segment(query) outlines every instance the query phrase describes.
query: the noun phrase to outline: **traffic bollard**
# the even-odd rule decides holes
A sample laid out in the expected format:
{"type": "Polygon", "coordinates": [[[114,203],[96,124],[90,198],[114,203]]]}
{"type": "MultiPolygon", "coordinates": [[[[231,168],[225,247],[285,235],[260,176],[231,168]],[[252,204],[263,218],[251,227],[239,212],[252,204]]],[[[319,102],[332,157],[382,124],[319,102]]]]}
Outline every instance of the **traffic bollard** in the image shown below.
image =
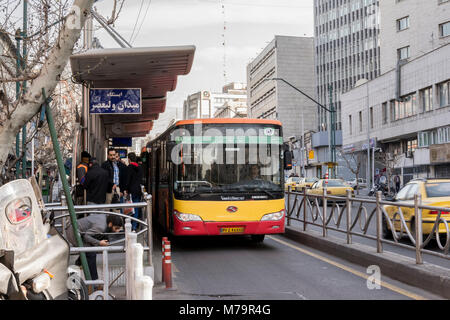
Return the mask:
{"type": "Polygon", "coordinates": [[[165,282],[165,277],[164,273],[165,269],[164,264],[165,266],[165,242],[169,240],[168,239],[167,237],[162,237],[162,262],[161,267],[162,265],[161,281],[164,282],[165,282]]]}
{"type": "Polygon", "coordinates": [[[165,245],[165,254],[164,266],[163,266],[165,278],[166,288],[172,288],[172,284],[171,261],[171,252],[170,241],[166,240],[165,245]]]}

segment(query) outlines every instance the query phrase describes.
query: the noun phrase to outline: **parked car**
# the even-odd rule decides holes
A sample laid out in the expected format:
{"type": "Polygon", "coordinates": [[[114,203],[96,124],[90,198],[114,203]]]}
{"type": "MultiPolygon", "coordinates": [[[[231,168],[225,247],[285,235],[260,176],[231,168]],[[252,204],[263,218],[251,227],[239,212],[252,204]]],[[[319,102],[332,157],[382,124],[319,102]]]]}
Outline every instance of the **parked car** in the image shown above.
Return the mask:
{"type": "MultiPolygon", "coordinates": [[[[354,194],[353,188],[348,185],[344,180],[338,179],[320,179],[313,184],[311,188],[307,190],[307,194],[312,195],[323,195],[324,190],[325,186],[326,188],[327,195],[345,197],[348,189],[354,194]]],[[[322,204],[322,200],[323,199],[319,198],[319,204],[322,204]]],[[[335,202],[337,200],[330,200],[331,202],[335,202]]],[[[313,201],[313,198],[309,199],[313,201]]],[[[342,202],[346,200],[342,199],[342,202]]]]}
{"type": "Polygon", "coordinates": [[[297,190],[301,190],[303,187],[310,188],[311,188],[313,184],[319,180],[318,178],[312,177],[306,177],[301,179],[297,186],[297,190]]]}
{"type": "Polygon", "coordinates": [[[288,190],[289,185],[291,187],[291,191],[296,191],[297,189],[297,185],[300,181],[300,177],[296,176],[292,176],[287,179],[285,183],[285,191],[289,191],[288,190]]]}
{"type": "MultiPolygon", "coordinates": [[[[410,204],[414,204],[414,195],[417,193],[421,195],[422,201],[422,205],[450,208],[450,179],[414,179],[409,182],[402,188],[399,191],[393,199],[385,199],[396,202],[397,201],[410,204]]],[[[401,227],[400,219],[398,215],[400,207],[404,217],[407,226],[413,237],[415,237],[415,215],[414,208],[392,205],[384,205],[385,210],[391,220],[396,215],[393,225],[396,231],[400,231],[401,227]]],[[[422,209],[422,231],[424,236],[431,233],[439,211],[422,209]]],[[[383,215],[383,236],[386,238],[392,238],[392,233],[390,227],[383,215]]],[[[450,212],[441,211],[441,218],[450,223],[450,212]]],[[[439,234],[446,234],[446,228],[444,223],[440,223],[439,228],[439,234]]]]}
{"type": "Polygon", "coordinates": [[[366,179],[360,178],[358,178],[358,183],[357,185],[357,180],[355,177],[355,179],[348,181],[348,183],[352,188],[356,190],[358,187],[358,189],[362,189],[367,188],[367,183],[366,179]]]}

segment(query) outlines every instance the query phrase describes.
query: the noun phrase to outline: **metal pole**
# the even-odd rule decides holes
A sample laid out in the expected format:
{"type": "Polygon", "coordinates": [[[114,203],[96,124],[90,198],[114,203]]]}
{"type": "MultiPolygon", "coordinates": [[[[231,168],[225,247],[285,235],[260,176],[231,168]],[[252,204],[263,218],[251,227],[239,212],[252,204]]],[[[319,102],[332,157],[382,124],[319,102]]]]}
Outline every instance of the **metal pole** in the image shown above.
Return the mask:
{"type": "Polygon", "coordinates": [[[367,185],[370,191],[370,186],[373,186],[372,179],[370,175],[371,170],[370,167],[371,167],[370,162],[370,125],[369,98],[369,91],[368,82],[366,85],[366,91],[367,111],[367,171],[366,169],[367,177],[367,185]]]}
{"type": "MultiPolygon", "coordinates": [[[[333,112],[330,112],[329,119],[328,123],[329,123],[328,131],[328,135],[329,155],[330,163],[333,163],[332,146],[332,125],[333,119],[332,121],[333,116],[333,112]]],[[[330,84],[329,87],[330,110],[333,110],[332,93],[332,87],[330,84]]],[[[330,175],[329,165],[327,168],[327,173],[328,171],[330,175]]],[[[333,174],[331,172],[331,177],[334,178],[333,174]]]]}
{"type": "MultiPolygon", "coordinates": [[[[64,191],[66,198],[71,220],[71,222],[74,234],[78,247],[82,247],[84,246],[79,232],[77,219],[66,175],[59,144],[51,109],[48,105],[46,94],[44,89],[42,89],[42,93],[45,101],[42,107],[46,109],[45,112],[52,141],[53,147],[55,154],[58,166],[58,168],[64,191]]],[[[91,277],[85,253],[81,251],[80,257],[82,265],[86,280],[91,280],[91,277]]]]}
{"type": "MultiPolygon", "coordinates": [[[[27,36],[27,10],[28,0],[24,0],[23,7],[23,30],[22,34],[23,44],[22,67],[22,68],[25,72],[26,65],[26,61],[27,51],[25,40],[27,36]]],[[[22,177],[26,179],[27,165],[26,150],[27,128],[27,124],[25,124],[22,129],[22,150],[23,154],[22,161],[22,177]]],[[[25,92],[26,85],[26,81],[23,81],[23,92],[25,92]]]]}
{"type": "Polygon", "coordinates": [[[326,196],[327,192],[327,188],[325,187],[323,190],[322,203],[323,207],[322,210],[323,224],[322,229],[323,233],[323,237],[326,237],[327,235],[326,225],[327,215],[327,200],[326,196]]]}
{"type": "Polygon", "coordinates": [[[352,242],[352,237],[350,233],[351,231],[351,211],[352,207],[351,196],[351,190],[347,190],[346,193],[346,210],[347,230],[347,244],[351,244],[352,242]]]}
{"type": "Polygon", "coordinates": [[[288,192],[287,203],[288,201],[287,206],[287,226],[290,226],[290,216],[291,208],[290,210],[291,205],[290,204],[290,200],[291,186],[288,186],[288,192]]]}
{"type": "Polygon", "coordinates": [[[306,223],[307,216],[307,201],[309,201],[307,196],[306,193],[306,187],[303,187],[304,201],[304,207],[303,214],[304,218],[303,229],[305,232],[306,230],[307,221],[306,223]]]}
{"type": "Polygon", "coordinates": [[[103,281],[104,282],[103,287],[103,296],[104,300],[108,300],[109,298],[109,271],[108,256],[108,252],[107,250],[103,250],[102,252],[103,256],[103,281]]]}
{"type": "Polygon", "coordinates": [[[148,245],[149,249],[148,254],[148,260],[149,266],[153,266],[152,262],[153,242],[153,238],[152,217],[152,195],[148,194],[146,197],[147,205],[146,209],[147,213],[147,229],[148,245]]]}
{"type": "Polygon", "coordinates": [[[415,249],[416,247],[416,264],[423,264],[423,259],[421,251],[422,243],[422,210],[418,207],[421,203],[421,195],[419,194],[415,194],[414,197],[414,203],[415,225],[415,230],[416,238],[415,240],[416,244],[415,249]]]}
{"type": "MultiPolygon", "coordinates": [[[[16,76],[19,77],[20,75],[20,64],[21,66],[20,59],[20,46],[21,34],[20,29],[18,29],[15,36],[16,42],[17,51],[16,66],[16,76]]],[[[16,158],[18,159],[20,156],[20,133],[17,133],[16,138],[16,158]]],[[[16,81],[16,99],[17,101],[20,97],[20,81],[16,81]]],[[[18,160],[16,163],[16,179],[20,179],[20,163],[18,160]]]]}
{"type": "Polygon", "coordinates": [[[376,224],[377,240],[377,253],[382,253],[383,249],[381,240],[382,234],[382,211],[380,202],[381,200],[381,191],[377,191],[376,196],[376,218],[377,226],[376,224]]]}

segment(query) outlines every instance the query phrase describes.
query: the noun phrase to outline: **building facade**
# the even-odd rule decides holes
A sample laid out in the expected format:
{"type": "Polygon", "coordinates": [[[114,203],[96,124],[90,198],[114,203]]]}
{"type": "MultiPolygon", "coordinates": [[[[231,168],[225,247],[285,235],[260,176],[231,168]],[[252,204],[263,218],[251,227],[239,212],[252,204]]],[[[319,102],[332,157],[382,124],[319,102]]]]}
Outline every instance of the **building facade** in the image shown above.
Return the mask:
{"type": "Polygon", "coordinates": [[[366,152],[369,139],[376,141],[375,170],[392,169],[393,174],[398,174],[404,184],[413,178],[422,177],[450,177],[450,42],[448,44],[407,62],[401,68],[401,72],[395,69],[390,71],[371,81],[361,85],[346,93],[342,97],[343,109],[343,128],[344,152],[366,152]]]}
{"type": "Polygon", "coordinates": [[[378,78],[361,85],[344,94],[342,98],[343,110],[342,115],[344,148],[344,153],[363,152],[363,166],[368,167],[367,173],[370,177],[380,171],[399,175],[404,183],[413,178],[450,176],[450,156],[448,152],[450,117],[449,103],[450,57],[450,0],[425,1],[415,0],[404,0],[398,1],[391,0],[380,2],[381,17],[380,32],[382,75],[378,78]],[[372,155],[372,160],[367,162],[367,146],[370,142],[379,152],[372,155]]]}
{"type": "Polygon", "coordinates": [[[316,121],[316,104],[282,81],[269,80],[273,78],[281,78],[298,88],[310,96],[314,96],[314,89],[310,84],[315,82],[313,63],[313,38],[301,37],[276,36],[266,47],[247,67],[248,98],[249,118],[278,119],[283,123],[284,140],[288,141],[290,136],[300,140],[303,131],[314,129],[316,121]]]}
{"type": "Polygon", "coordinates": [[[246,89],[246,85],[241,83],[231,83],[226,85],[222,88],[222,92],[216,93],[209,91],[200,91],[188,96],[183,105],[183,119],[213,118],[217,110],[223,107],[227,103],[238,103],[245,104],[247,98],[246,89]]]}
{"type": "Polygon", "coordinates": [[[401,59],[413,59],[442,46],[448,42],[448,37],[450,34],[450,6],[449,0],[382,0],[380,4],[381,17],[380,30],[381,58],[381,72],[384,73],[396,68],[397,62],[401,59]]]}
{"type": "MultiPolygon", "coordinates": [[[[353,178],[353,174],[348,168],[347,162],[342,157],[339,151],[342,145],[342,104],[341,97],[343,93],[351,89],[361,79],[373,79],[380,75],[380,44],[379,40],[380,26],[379,0],[314,0],[315,53],[316,93],[319,103],[329,109],[331,105],[335,111],[336,153],[337,166],[334,171],[337,177],[347,179],[353,178]]],[[[330,112],[318,106],[316,111],[318,115],[316,130],[312,137],[312,145],[315,155],[315,159],[312,163],[317,166],[317,176],[322,176],[327,169],[325,164],[331,160],[330,147],[330,112]]]]}

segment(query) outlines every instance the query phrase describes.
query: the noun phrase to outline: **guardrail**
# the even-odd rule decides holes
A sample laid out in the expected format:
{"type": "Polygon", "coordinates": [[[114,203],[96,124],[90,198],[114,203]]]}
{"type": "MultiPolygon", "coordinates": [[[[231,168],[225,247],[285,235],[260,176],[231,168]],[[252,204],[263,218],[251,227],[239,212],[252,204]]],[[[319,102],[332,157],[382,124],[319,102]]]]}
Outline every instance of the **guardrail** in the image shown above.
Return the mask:
{"type": "Polygon", "coordinates": [[[329,230],[345,233],[347,243],[352,244],[352,236],[359,236],[376,241],[377,253],[383,253],[383,243],[387,243],[416,251],[416,264],[423,264],[423,253],[437,256],[449,260],[450,236],[449,221],[441,216],[450,212],[450,208],[423,205],[419,194],[414,195],[414,203],[382,201],[381,191],[377,192],[375,200],[352,197],[351,191],[347,191],[346,197],[327,195],[326,188],[321,195],[307,193],[307,189],[303,188],[301,192],[292,192],[289,186],[287,193],[287,225],[291,226],[291,220],[302,222],[304,232],[309,224],[321,228],[323,237],[327,236],[329,230]],[[423,223],[422,210],[432,210],[437,212],[435,221],[426,221],[426,223],[433,223],[432,231],[425,237],[422,228],[423,223]],[[434,237],[442,253],[424,249],[434,237]],[[414,247],[399,242],[406,235],[414,247]],[[396,209],[391,218],[386,209],[387,205],[396,209]],[[413,214],[408,214],[405,218],[407,208],[413,210],[413,214]],[[439,233],[440,226],[444,225],[445,233],[439,233]],[[444,245],[440,239],[445,236],[447,238],[444,245]],[[353,212],[355,203],[357,208],[355,215],[353,212]],[[372,234],[375,226],[375,234],[372,234]],[[370,204],[374,208],[369,208],[370,204]]]}
{"type": "MultiPolygon", "coordinates": [[[[106,247],[85,247],[81,248],[75,247],[70,247],[70,254],[73,255],[83,252],[95,252],[102,253],[103,257],[103,279],[86,281],[86,285],[103,285],[103,290],[96,296],[101,295],[105,300],[109,298],[109,288],[117,279],[110,282],[108,258],[108,253],[115,252],[126,252],[126,267],[131,266],[132,270],[126,270],[128,276],[130,271],[133,275],[132,279],[137,279],[130,285],[130,280],[127,275],[127,298],[132,297],[135,299],[146,299],[151,298],[151,288],[149,293],[149,279],[142,274],[143,266],[137,262],[142,258],[143,252],[147,252],[148,265],[153,267],[152,257],[153,251],[152,206],[152,197],[148,194],[144,195],[145,202],[131,203],[104,204],[86,205],[76,205],[74,208],[77,216],[83,216],[89,214],[99,214],[116,215],[126,219],[127,222],[134,221],[138,223],[138,232],[131,234],[131,226],[125,225],[125,232],[117,233],[113,235],[125,234],[123,238],[112,242],[106,247]],[[143,208],[142,220],[120,212],[109,210],[119,210],[128,208],[143,208]],[[144,238],[146,246],[136,243],[136,240],[140,234],[147,234],[144,238]],[[125,242],[123,246],[116,245],[125,242]]],[[[68,209],[64,202],[60,203],[47,204],[44,210],[50,214],[61,213],[54,216],[54,220],[61,220],[60,224],[55,223],[55,227],[61,227],[63,236],[66,238],[65,230],[70,214],[66,213],[68,209]]]]}

